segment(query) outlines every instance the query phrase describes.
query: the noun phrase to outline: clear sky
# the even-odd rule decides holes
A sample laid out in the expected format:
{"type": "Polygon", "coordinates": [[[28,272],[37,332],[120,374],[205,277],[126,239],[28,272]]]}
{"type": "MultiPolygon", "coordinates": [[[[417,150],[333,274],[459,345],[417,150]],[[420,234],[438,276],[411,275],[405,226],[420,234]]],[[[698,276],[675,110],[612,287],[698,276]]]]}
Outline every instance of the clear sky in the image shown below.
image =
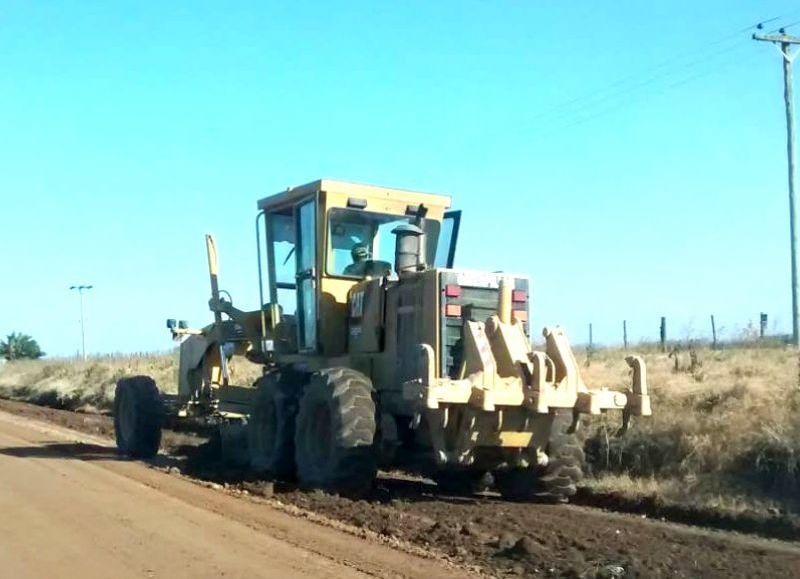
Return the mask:
{"type": "Polygon", "coordinates": [[[621,341],[621,320],[629,319],[632,338],[657,335],[659,316],[666,315],[672,336],[705,335],[712,312],[729,338],[765,310],[777,332],[790,329],[789,268],[785,136],[780,58],[772,45],[750,41],[749,25],[782,15],[766,29],[800,20],[800,8],[794,0],[570,2],[542,1],[142,2],[2,0],[0,10],[0,333],[30,333],[50,355],[73,355],[79,346],[78,296],[67,287],[80,283],[95,285],[86,300],[87,348],[92,353],[146,351],[171,347],[163,319],[176,316],[199,326],[210,321],[203,233],[216,233],[221,254],[221,282],[241,308],[256,308],[258,300],[254,234],[255,200],[286,187],[326,177],[451,194],[464,213],[456,265],[478,269],[516,271],[533,277],[533,324],[562,323],[576,343],[585,341],[592,321],[596,342],[621,341]]]}

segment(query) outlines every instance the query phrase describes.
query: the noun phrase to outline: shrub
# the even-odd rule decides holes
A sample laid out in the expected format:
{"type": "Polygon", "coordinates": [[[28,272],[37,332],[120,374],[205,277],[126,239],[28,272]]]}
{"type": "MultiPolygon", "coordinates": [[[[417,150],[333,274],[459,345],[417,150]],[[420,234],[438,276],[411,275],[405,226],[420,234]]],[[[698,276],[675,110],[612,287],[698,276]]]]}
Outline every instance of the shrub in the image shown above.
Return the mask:
{"type": "Polygon", "coordinates": [[[41,349],[36,341],[28,335],[14,332],[8,335],[4,341],[0,341],[0,355],[7,360],[32,359],[37,359],[42,357],[46,354],[41,349]]]}

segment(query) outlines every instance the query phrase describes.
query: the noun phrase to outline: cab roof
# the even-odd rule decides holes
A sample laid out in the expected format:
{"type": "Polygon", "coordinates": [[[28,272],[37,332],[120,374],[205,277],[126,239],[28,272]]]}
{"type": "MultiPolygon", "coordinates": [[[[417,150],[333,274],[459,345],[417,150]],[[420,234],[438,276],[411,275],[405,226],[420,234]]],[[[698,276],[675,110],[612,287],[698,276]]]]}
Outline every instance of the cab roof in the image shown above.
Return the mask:
{"type": "Polygon", "coordinates": [[[450,207],[452,201],[450,196],[362,184],[328,179],[321,179],[302,185],[288,188],[282,192],[260,199],[257,205],[259,210],[267,210],[274,207],[283,206],[310,194],[320,192],[339,193],[358,198],[390,198],[395,201],[403,200],[410,205],[424,204],[428,206],[437,206],[446,209],[450,207]]]}

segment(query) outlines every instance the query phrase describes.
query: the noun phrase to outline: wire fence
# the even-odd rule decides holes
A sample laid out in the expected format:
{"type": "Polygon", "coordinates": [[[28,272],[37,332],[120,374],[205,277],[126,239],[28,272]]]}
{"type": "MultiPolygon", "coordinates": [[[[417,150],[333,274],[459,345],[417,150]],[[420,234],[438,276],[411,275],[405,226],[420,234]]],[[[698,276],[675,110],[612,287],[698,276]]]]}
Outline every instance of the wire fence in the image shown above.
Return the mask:
{"type": "Polygon", "coordinates": [[[665,351],[670,348],[681,345],[703,345],[715,348],[738,345],[778,345],[788,342],[791,336],[784,331],[780,320],[766,312],[761,312],[745,321],[719,317],[713,314],[679,321],[663,316],[645,320],[639,319],[621,319],[616,324],[607,322],[599,323],[587,322],[582,332],[577,333],[575,342],[578,347],[593,349],[612,347],[632,348],[646,346],[656,346],[665,351]]]}

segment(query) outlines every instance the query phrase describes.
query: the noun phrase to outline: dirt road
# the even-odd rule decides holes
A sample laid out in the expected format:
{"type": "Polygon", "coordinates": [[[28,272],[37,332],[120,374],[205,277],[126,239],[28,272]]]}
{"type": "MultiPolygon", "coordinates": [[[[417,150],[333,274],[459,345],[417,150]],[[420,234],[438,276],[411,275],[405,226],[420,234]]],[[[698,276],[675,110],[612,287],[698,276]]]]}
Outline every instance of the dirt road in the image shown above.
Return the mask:
{"type": "Polygon", "coordinates": [[[133,576],[146,576],[146,568],[177,577],[196,574],[259,577],[366,573],[379,576],[443,576],[449,572],[462,577],[475,568],[490,576],[533,576],[581,578],[763,578],[800,577],[800,543],[677,524],[581,506],[508,503],[496,497],[462,497],[441,495],[431,483],[399,473],[381,473],[374,497],[356,501],[319,492],[305,493],[287,484],[279,488],[237,472],[205,459],[201,436],[166,429],[162,455],[150,465],[117,459],[111,446],[112,422],[109,416],[83,414],[0,400],[0,577],[40,576],[40,569],[70,570],[69,565],[83,565],[80,577],[109,576],[104,567],[115,562],[133,576]],[[377,543],[376,539],[403,549],[450,558],[450,568],[440,561],[417,558],[377,543]],[[31,568],[2,567],[13,553],[31,568]],[[303,517],[350,530],[345,534],[305,521],[303,517]],[[85,432],[91,444],[74,444],[85,432]],[[263,488],[269,489],[269,498],[258,496],[263,488]],[[51,552],[40,546],[52,540],[51,552]],[[22,544],[13,548],[7,536],[22,544]]]}
{"type": "Polygon", "coordinates": [[[52,577],[89,579],[159,577],[169,578],[236,577],[279,577],[283,578],[391,576],[395,577],[448,576],[448,571],[439,564],[337,532],[269,508],[251,512],[242,501],[133,462],[117,460],[114,452],[102,445],[75,444],[75,438],[55,427],[49,428],[0,412],[0,577],[18,579],[52,577]]]}

